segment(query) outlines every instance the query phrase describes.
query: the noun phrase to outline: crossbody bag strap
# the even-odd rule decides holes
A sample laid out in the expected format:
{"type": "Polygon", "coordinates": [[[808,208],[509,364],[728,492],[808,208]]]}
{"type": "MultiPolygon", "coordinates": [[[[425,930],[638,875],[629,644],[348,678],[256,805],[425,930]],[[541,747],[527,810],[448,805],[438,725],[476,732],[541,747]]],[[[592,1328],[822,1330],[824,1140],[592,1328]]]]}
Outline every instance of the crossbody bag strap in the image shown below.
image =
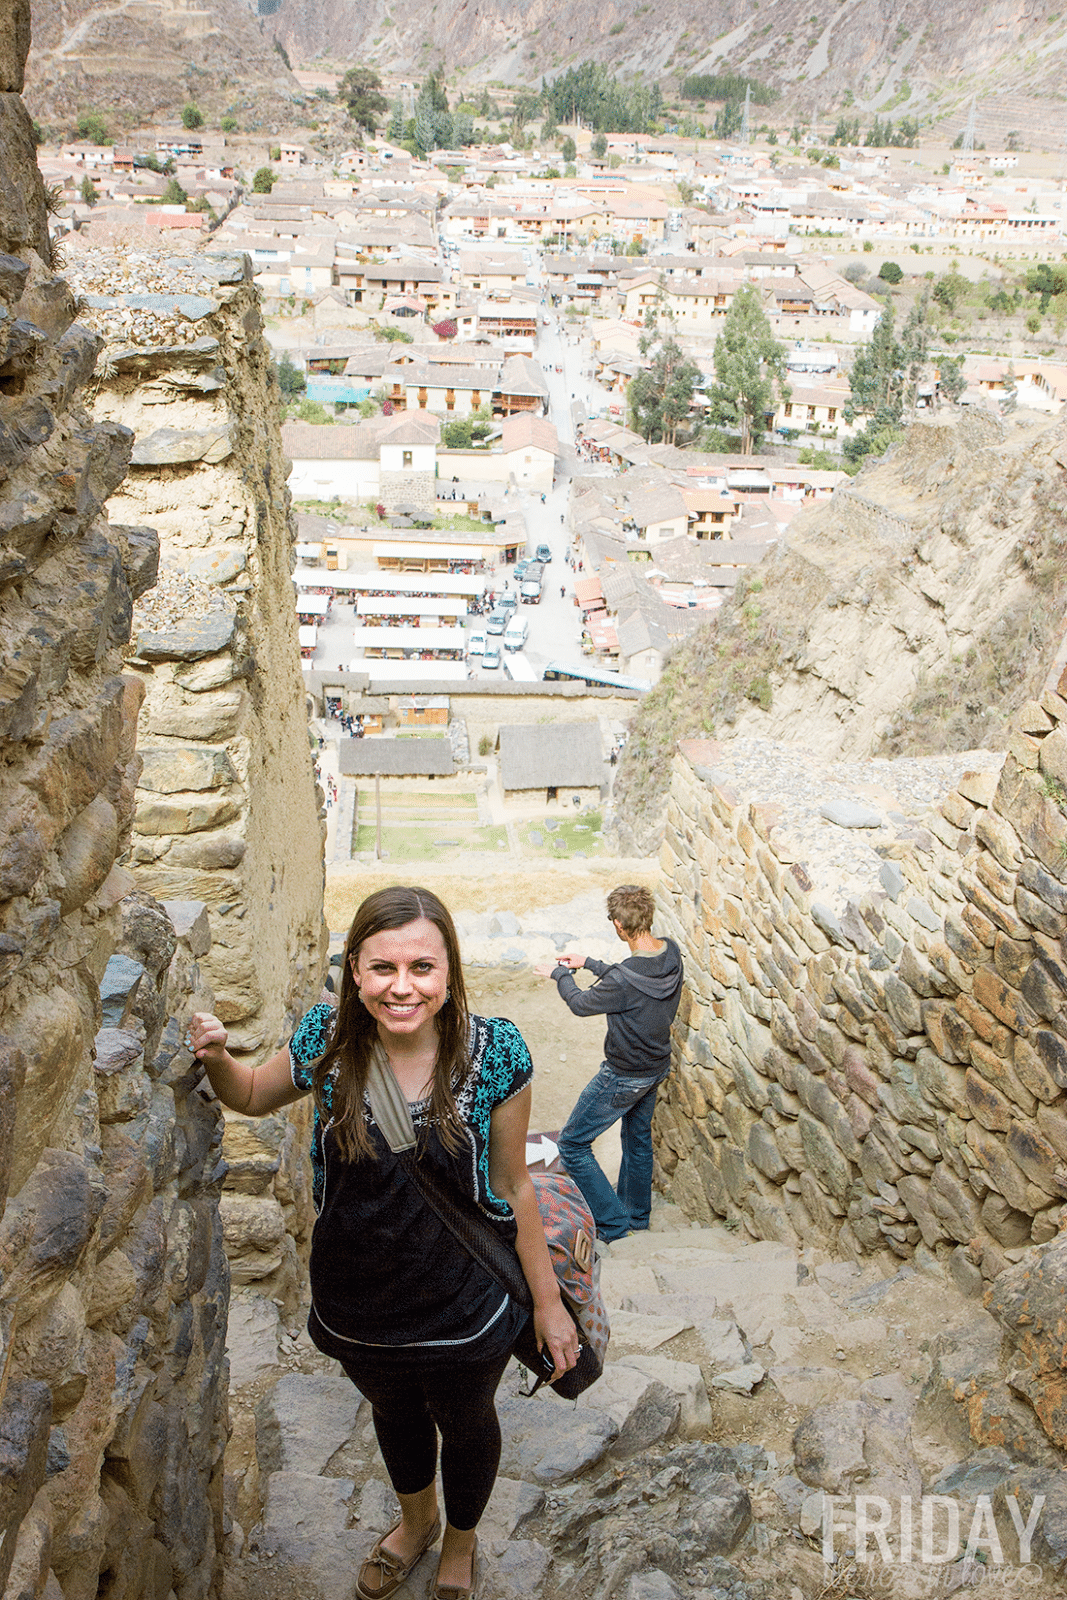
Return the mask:
{"type": "Polygon", "coordinates": [[[428,1205],[457,1241],[511,1298],[528,1310],[533,1306],[532,1296],[516,1254],[475,1207],[459,1204],[451,1191],[429,1164],[417,1160],[417,1140],[409,1106],[379,1039],[374,1045],[367,1082],[367,1093],[374,1119],[394,1154],[428,1205]]]}

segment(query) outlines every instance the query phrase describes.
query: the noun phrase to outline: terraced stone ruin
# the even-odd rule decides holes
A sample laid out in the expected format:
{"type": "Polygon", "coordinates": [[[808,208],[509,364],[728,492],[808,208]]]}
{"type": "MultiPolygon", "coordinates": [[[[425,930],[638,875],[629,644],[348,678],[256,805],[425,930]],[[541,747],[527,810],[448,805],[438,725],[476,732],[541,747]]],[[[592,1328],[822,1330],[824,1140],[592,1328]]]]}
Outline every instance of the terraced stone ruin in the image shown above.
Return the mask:
{"type": "MultiPolygon", "coordinates": [[[[256,1123],[220,1113],[182,1041],[191,1010],[218,1008],[239,1050],[262,1056],[318,995],[324,955],[321,803],[314,786],[289,576],[290,508],[259,306],[241,257],[97,259],[69,283],[56,268],[22,87],[30,7],[18,0],[14,27],[0,35],[0,1026],[0,1582],[3,1600],[268,1600],[337,1595],[393,1508],[365,1406],[300,1333],[309,1213],[305,1108],[256,1123]]],[[[677,1069],[656,1116],[661,1194],[652,1231],[613,1248],[602,1269],[615,1332],[607,1377],[575,1409],[503,1391],[504,1469],[486,1526],[483,1600],[797,1600],[824,1594],[823,1495],[953,1495],[968,1515],[985,1495],[1007,1531],[1009,1500],[1026,1516],[1044,1495],[1029,1592],[1046,1600],[1067,1576],[1067,1228],[1067,680],[1063,660],[1014,721],[1008,754],[833,767],[785,743],[686,741],[675,756],[659,898],[664,922],[686,947],[689,986],[677,1027],[677,1069]]],[[[860,480],[836,509],[851,526],[884,498],[885,480],[860,480]]],[[[996,498],[996,442],[981,441],[985,496],[996,498]]],[[[1041,456],[1042,483],[1063,474],[1052,441],[1041,456]]]]}

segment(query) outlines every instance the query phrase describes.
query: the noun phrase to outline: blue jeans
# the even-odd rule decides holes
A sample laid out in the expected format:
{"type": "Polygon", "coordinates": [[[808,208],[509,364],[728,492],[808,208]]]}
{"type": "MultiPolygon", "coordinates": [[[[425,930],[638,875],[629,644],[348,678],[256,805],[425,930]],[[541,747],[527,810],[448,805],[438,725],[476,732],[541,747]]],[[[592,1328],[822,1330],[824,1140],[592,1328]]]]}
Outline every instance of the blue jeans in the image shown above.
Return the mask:
{"type": "Polygon", "coordinates": [[[653,1158],[651,1128],[658,1086],[667,1073],[623,1074],[603,1062],[598,1072],[582,1092],[558,1140],[562,1165],[580,1188],[592,1212],[599,1237],[611,1241],[625,1236],[629,1231],[649,1228],[653,1158]],[[592,1141],[621,1119],[622,1158],[617,1185],[614,1189],[591,1151],[592,1141]]]}

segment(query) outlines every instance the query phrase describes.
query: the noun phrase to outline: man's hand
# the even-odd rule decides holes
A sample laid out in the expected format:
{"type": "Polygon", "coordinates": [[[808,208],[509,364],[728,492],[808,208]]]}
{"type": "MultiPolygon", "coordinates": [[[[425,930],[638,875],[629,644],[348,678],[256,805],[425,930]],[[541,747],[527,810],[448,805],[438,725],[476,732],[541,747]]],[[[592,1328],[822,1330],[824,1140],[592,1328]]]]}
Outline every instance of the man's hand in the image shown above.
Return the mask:
{"type": "Polygon", "coordinates": [[[583,968],[585,964],[585,957],[572,954],[565,954],[558,957],[557,961],[557,965],[565,966],[573,970],[579,970],[583,968]]]}
{"type": "Polygon", "coordinates": [[[533,970],[536,975],[551,978],[553,972],[557,963],[539,963],[534,966],[533,970]]]}

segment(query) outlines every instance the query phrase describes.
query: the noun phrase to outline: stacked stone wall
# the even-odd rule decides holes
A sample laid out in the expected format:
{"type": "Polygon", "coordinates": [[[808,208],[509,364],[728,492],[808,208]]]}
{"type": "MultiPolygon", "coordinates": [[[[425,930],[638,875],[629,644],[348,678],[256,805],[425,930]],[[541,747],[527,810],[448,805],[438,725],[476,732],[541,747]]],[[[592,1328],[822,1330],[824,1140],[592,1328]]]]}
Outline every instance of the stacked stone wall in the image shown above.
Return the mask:
{"type": "MultiPolygon", "coordinates": [[[[144,689],[139,736],[142,761],[129,863],[139,885],[162,900],[200,899],[207,905],[213,939],[204,963],[233,1052],[260,1060],[286,1040],[299,1016],[319,997],[327,934],[322,919],[324,811],[313,773],[291,574],[293,530],[279,428],[279,398],[247,256],[209,255],[185,258],[148,250],[115,257],[94,252],[71,269],[88,303],[85,314],[104,339],[95,414],[136,433],[129,474],[112,501],[113,513],[133,523],[148,521],[160,532],[160,582],[136,609],[130,670],[144,689]]],[[[226,1113],[225,1155],[231,1167],[222,1208],[235,1283],[254,1283],[292,1308],[298,1295],[312,1210],[307,1176],[308,1108],[257,1121],[226,1113]]]]}
{"type": "Polygon", "coordinates": [[[821,1244],[852,1258],[881,1253],[894,1268],[901,1258],[941,1262],[965,1290],[977,1294],[1032,1246],[1056,1239],[1067,1217],[1067,677],[1021,711],[1002,769],[965,773],[920,827],[903,828],[867,890],[847,897],[831,874],[804,861],[789,830],[789,808],[767,805],[728,784],[723,751],[706,740],[684,745],[675,760],[662,866],[664,924],[679,938],[686,958],[687,988],[676,1026],[676,1070],[658,1108],[655,1127],[660,1181],[695,1217],[731,1216],[758,1237],[821,1244]]]}
{"type": "Polygon", "coordinates": [[[75,295],[54,270],[30,120],[19,97],[29,32],[29,0],[15,0],[0,31],[0,824],[0,1588],[12,1600],[89,1600],[103,1590],[116,1600],[200,1600],[218,1591],[222,1519],[222,1454],[226,1427],[225,1330],[229,1283],[218,1212],[220,1120],[193,1088],[199,1073],[181,1044],[182,1021],[193,1007],[211,1003],[197,966],[210,938],[202,906],[172,906],[178,925],[116,862],[130,835],[139,765],[135,744],[143,684],[123,669],[135,601],[154,581],[158,545],[151,530],[110,525],[103,508],[128,468],[133,437],[116,421],[92,420],[85,403],[101,341],[76,320],[75,295]]]}

